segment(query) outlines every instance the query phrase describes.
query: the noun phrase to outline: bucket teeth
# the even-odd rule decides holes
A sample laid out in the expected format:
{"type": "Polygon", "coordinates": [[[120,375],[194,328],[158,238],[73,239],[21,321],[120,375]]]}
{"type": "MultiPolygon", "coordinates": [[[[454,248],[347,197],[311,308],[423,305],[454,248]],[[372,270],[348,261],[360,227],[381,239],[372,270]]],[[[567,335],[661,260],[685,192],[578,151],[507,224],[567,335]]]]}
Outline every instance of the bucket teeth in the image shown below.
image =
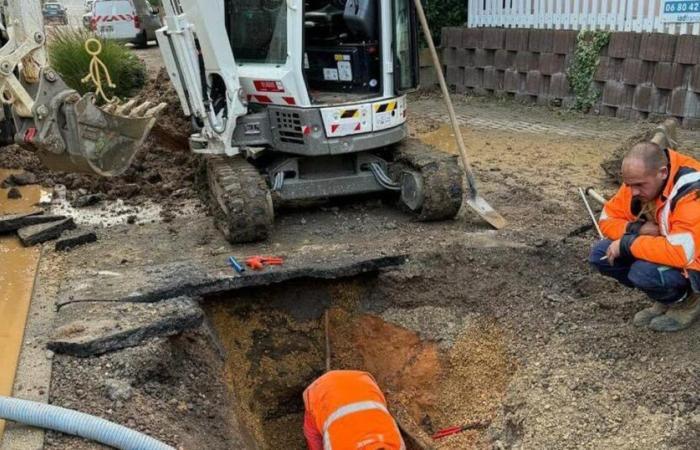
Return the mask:
{"type": "Polygon", "coordinates": [[[163,102],[151,108],[145,113],[145,117],[157,116],[167,107],[167,103],[163,102]]]}
{"type": "Polygon", "coordinates": [[[136,104],[136,100],[132,99],[122,105],[118,106],[116,109],[115,113],[116,115],[125,116],[129,115],[131,111],[136,104]]]}
{"type": "Polygon", "coordinates": [[[144,112],[148,110],[151,106],[153,102],[147,101],[146,101],[141,104],[133,108],[129,114],[129,117],[134,117],[139,118],[137,117],[142,117],[144,112]]]}

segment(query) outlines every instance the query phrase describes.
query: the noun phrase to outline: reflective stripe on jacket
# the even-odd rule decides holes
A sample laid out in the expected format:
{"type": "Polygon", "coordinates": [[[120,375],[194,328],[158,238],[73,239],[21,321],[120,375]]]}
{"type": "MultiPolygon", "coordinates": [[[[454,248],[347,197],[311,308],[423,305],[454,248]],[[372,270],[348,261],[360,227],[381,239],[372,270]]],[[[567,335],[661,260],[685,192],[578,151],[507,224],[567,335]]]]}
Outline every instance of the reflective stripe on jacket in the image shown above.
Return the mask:
{"type": "Polygon", "coordinates": [[[324,450],[371,450],[381,448],[387,450],[401,450],[405,448],[397,426],[387,409],[385,397],[369,373],[358,371],[331,371],[317,379],[304,391],[304,400],[307,413],[312,415],[317,428],[323,436],[324,450]]]}
{"type": "Polygon", "coordinates": [[[667,150],[670,163],[668,180],[662,192],[653,205],[643,205],[639,200],[632,197],[631,189],[624,184],[605,205],[599,221],[602,233],[611,240],[621,239],[621,257],[638,259],[677,268],[700,270],[700,202],[697,198],[697,194],[700,190],[700,162],[671,150],[667,150]],[[639,230],[644,220],[643,216],[645,212],[659,225],[661,236],[638,235],[639,230]]]}

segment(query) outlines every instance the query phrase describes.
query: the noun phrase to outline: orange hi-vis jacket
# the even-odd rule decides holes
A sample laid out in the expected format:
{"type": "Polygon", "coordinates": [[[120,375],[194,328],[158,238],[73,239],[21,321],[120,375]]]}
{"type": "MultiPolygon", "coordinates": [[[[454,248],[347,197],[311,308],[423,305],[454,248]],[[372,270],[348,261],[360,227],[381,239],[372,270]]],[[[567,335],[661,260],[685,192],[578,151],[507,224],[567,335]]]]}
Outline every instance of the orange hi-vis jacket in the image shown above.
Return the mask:
{"type": "Polygon", "coordinates": [[[599,222],[601,230],[606,237],[612,240],[621,239],[620,250],[620,257],[627,260],[636,259],[690,271],[700,271],[700,200],[698,196],[700,189],[700,162],[671,150],[666,150],[670,163],[668,180],[661,194],[650,208],[632,196],[631,189],[624,184],[612,198],[605,204],[599,222]],[[645,221],[644,214],[651,212],[652,218],[659,226],[660,236],[639,235],[639,229],[645,221]]]}
{"type": "Polygon", "coordinates": [[[311,414],[317,429],[323,436],[323,450],[403,450],[405,447],[396,423],[388,411],[384,396],[372,376],[368,373],[360,371],[348,371],[336,370],[327,373],[316,380],[305,390],[303,395],[307,414],[311,414]]]}

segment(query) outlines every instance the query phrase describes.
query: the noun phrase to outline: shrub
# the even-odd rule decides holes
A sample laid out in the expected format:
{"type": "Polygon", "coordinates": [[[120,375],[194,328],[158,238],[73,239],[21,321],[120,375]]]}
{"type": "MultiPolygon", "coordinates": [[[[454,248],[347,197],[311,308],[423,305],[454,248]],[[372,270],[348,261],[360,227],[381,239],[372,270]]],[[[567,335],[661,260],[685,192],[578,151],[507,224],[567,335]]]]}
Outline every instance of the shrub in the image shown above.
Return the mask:
{"type": "Polygon", "coordinates": [[[69,87],[78,91],[81,95],[90,92],[94,92],[96,87],[92,82],[82,83],[82,79],[88,74],[92,57],[88,54],[84,47],[87,39],[96,38],[102,43],[102,53],[98,56],[108,69],[115,88],[109,88],[103,73],[103,89],[109,97],[115,96],[122,99],[130,97],[145,86],[146,78],[146,68],[143,62],[129,49],[122,44],[116,42],[97,38],[94,34],[85,30],[67,29],[56,31],[50,38],[48,44],[48,54],[51,66],[58,72],[69,87]]]}
{"type": "Polygon", "coordinates": [[[433,38],[437,46],[439,46],[442,27],[453,26],[462,26],[467,20],[467,2],[463,0],[422,0],[423,7],[432,33],[433,38]]]}

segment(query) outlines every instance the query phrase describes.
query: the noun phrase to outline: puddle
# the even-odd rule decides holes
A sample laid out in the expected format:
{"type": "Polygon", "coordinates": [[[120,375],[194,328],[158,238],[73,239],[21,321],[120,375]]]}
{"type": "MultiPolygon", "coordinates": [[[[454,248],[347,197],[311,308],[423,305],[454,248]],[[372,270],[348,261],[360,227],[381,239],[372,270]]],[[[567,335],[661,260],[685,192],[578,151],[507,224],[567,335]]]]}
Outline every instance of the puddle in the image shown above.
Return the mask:
{"type": "MultiPolygon", "coordinates": [[[[24,248],[16,236],[0,236],[0,395],[7,396],[11,395],[28,313],[40,252],[38,248],[24,248]]],[[[42,189],[38,186],[25,186],[20,188],[22,199],[7,199],[7,189],[0,189],[0,215],[19,213],[30,210],[42,200],[42,189]]],[[[8,176],[16,171],[0,169],[0,180],[4,180],[8,176]]],[[[0,420],[0,441],[5,423],[0,420]]]]}
{"type": "MultiPolygon", "coordinates": [[[[237,414],[262,449],[289,449],[306,448],[302,430],[303,410],[302,391],[325,370],[325,337],[324,312],[329,312],[332,369],[364,369],[373,374],[386,395],[390,409],[399,404],[428,435],[445,427],[479,421],[490,423],[500,409],[505,390],[515,367],[507,354],[506,340],[496,325],[487,321],[454,319],[459,328],[449,345],[425,338],[425,332],[407,328],[386,321],[381,312],[371,310],[372,277],[350,280],[322,282],[297,282],[275,287],[238,293],[235,297],[210,298],[206,305],[207,314],[217,334],[226,358],[226,382],[238,401],[237,414]]],[[[472,430],[435,442],[436,449],[457,449],[480,448],[487,444],[486,430],[472,430]]],[[[436,327],[449,326],[435,322],[436,327]]]]}

